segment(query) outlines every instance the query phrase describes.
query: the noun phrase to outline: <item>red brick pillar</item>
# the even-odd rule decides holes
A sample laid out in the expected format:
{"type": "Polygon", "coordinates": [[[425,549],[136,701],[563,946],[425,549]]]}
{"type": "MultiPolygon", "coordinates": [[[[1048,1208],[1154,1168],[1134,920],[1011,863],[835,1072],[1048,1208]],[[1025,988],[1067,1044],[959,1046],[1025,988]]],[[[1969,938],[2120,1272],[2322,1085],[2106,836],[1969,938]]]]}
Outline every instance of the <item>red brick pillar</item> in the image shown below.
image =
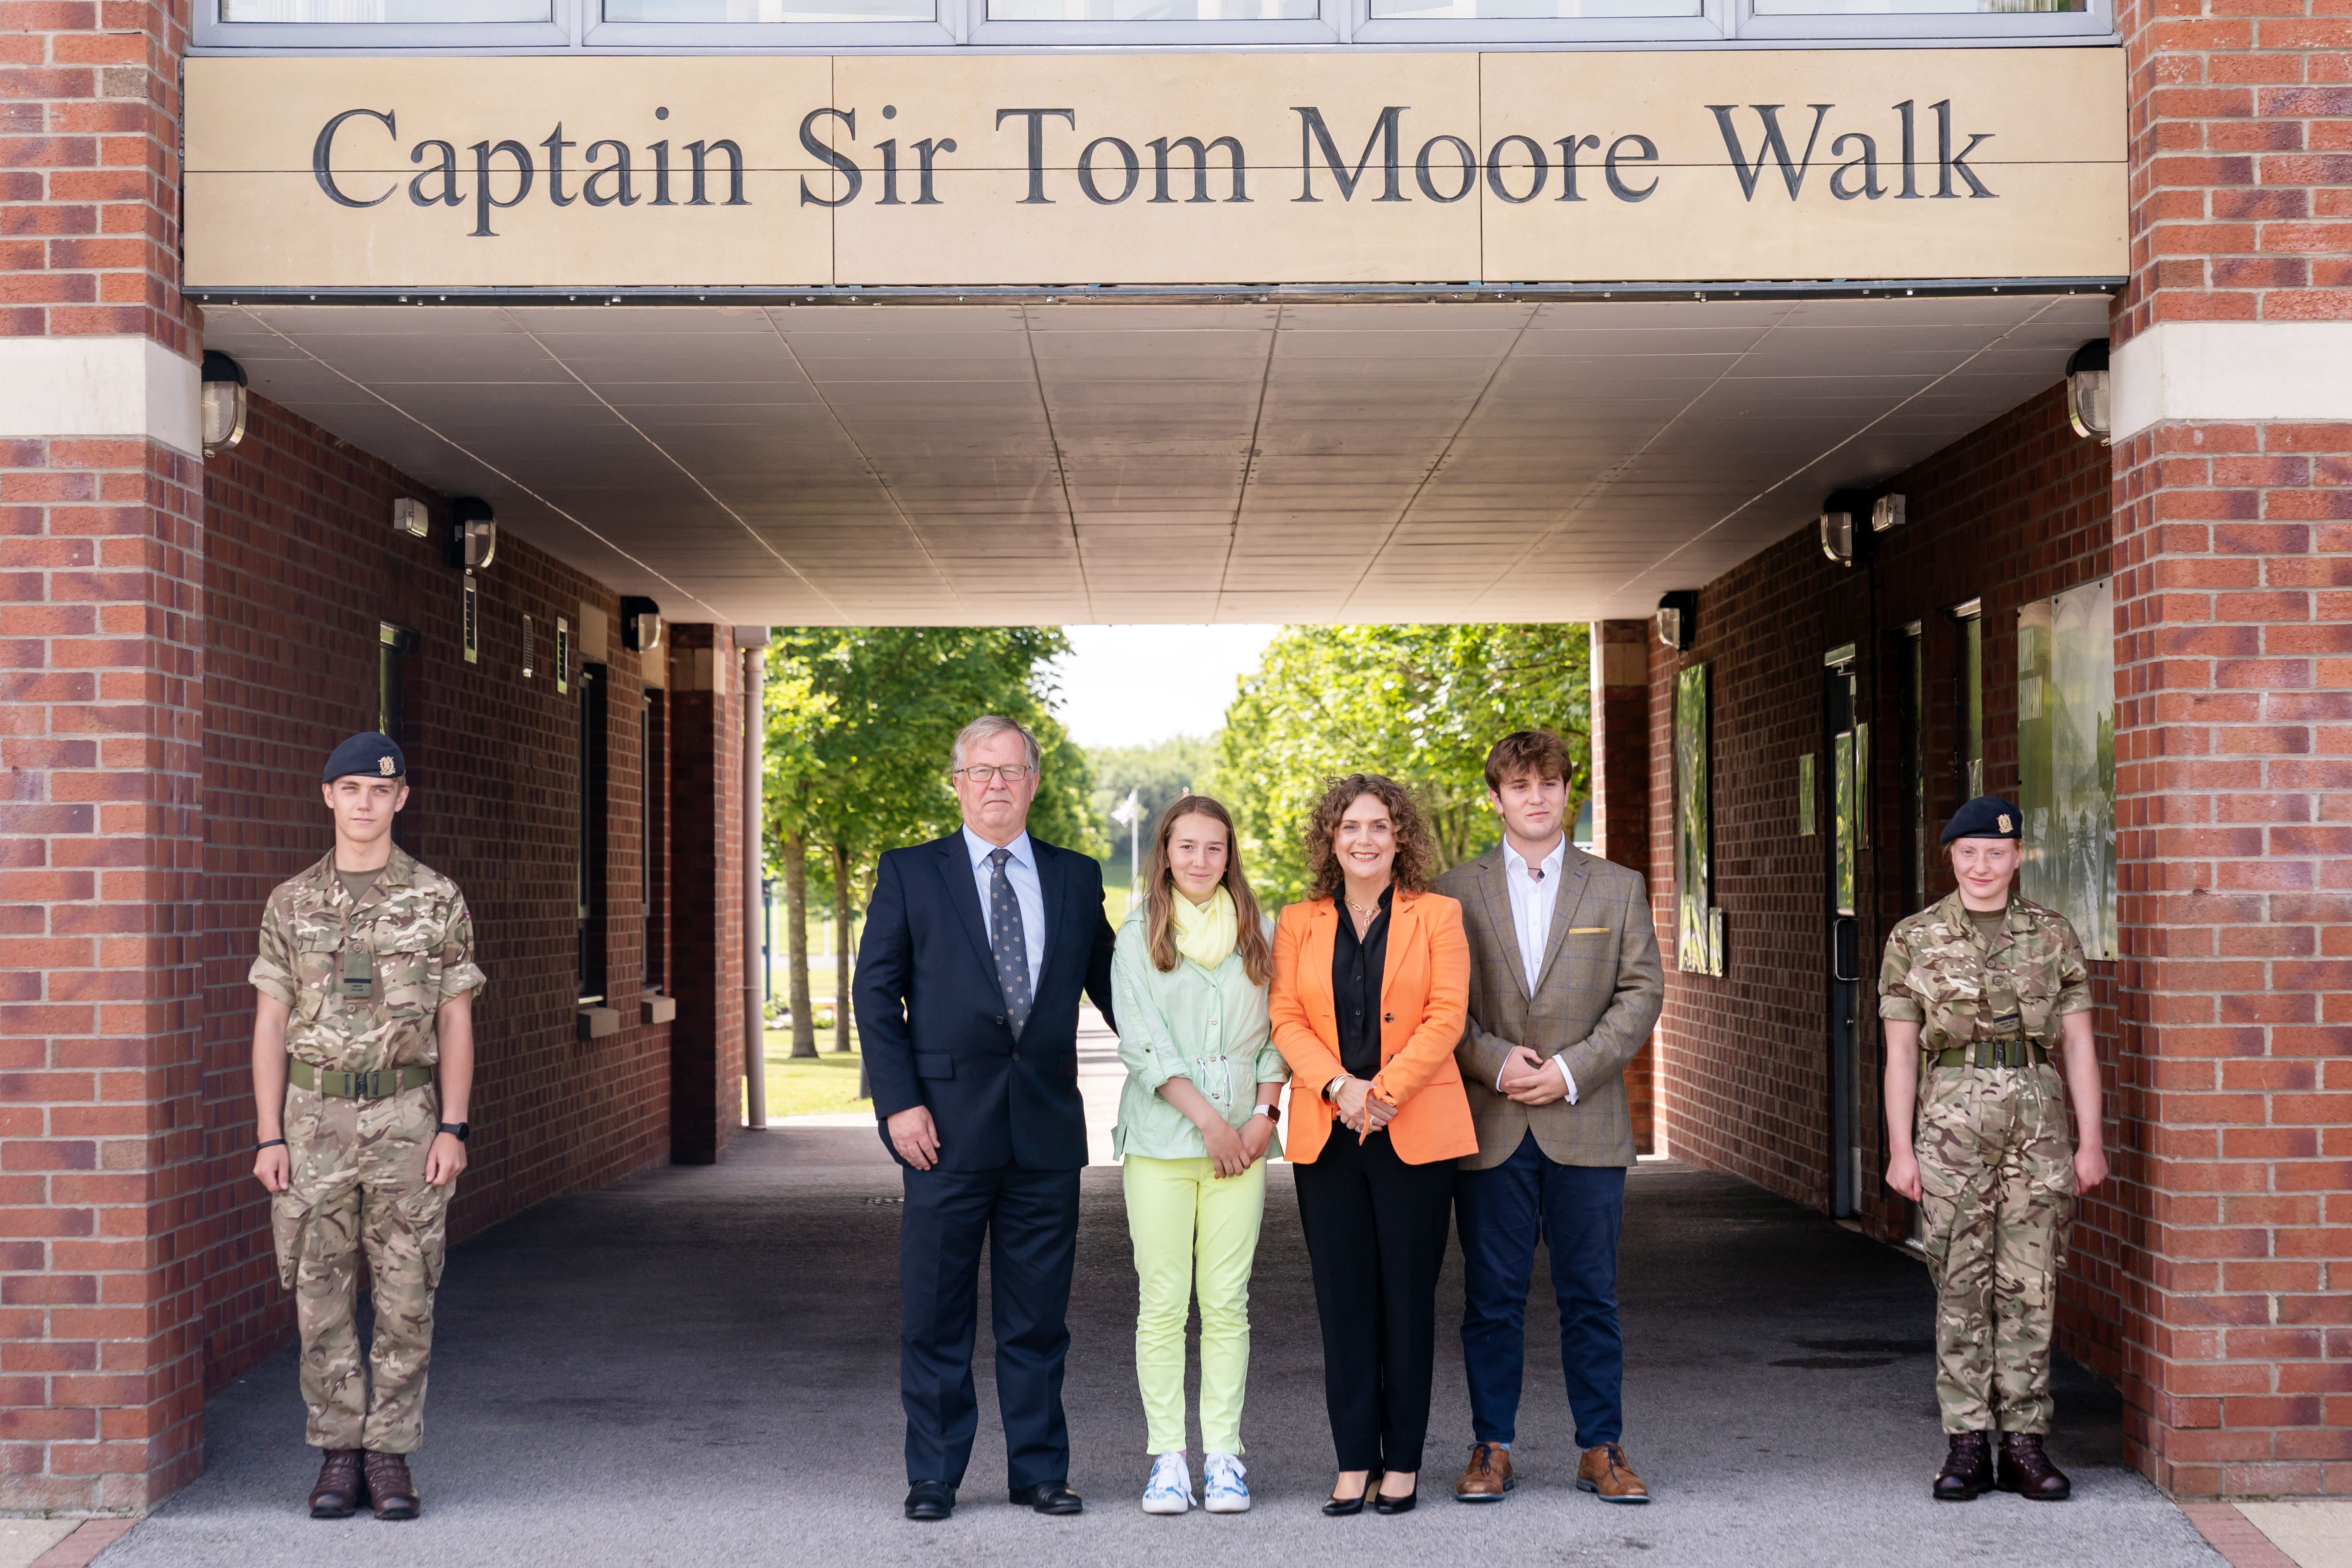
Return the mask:
{"type": "MultiPolygon", "coordinates": [[[[1648,876],[1650,870],[1649,658],[1652,624],[1643,619],[1591,623],[1591,724],[1594,854],[1648,876]]],[[[1654,1053],[1646,1047],[1627,1068],[1624,1077],[1637,1150],[1651,1152],[1654,1143],[1654,1053]]]]}
{"type": "Polygon", "coordinates": [[[203,1151],[198,971],[191,916],[198,899],[203,605],[196,338],[177,289],[180,22],[171,7],[67,3],[0,5],[0,1510],[137,1510],[186,1481],[200,1466],[201,1323],[188,1268],[203,1151]]]}
{"type": "Polygon", "coordinates": [[[2115,323],[2117,841],[2122,950],[2120,1199],[2145,1219],[2140,1246],[2125,1255],[2126,1432],[2137,1464],[2177,1495],[2352,1493],[2352,26],[2335,0],[2126,2],[2117,18],[2129,47],[2134,273],[2115,323]]]}
{"type": "Polygon", "coordinates": [[[678,1163],[712,1163],[724,1157],[728,1140],[742,1118],[744,904],[741,868],[741,663],[729,626],[691,624],[672,628],[667,707],[671,783],[669,920],[676,1017],[672,1029],[672,1160],[678,1163]]]}

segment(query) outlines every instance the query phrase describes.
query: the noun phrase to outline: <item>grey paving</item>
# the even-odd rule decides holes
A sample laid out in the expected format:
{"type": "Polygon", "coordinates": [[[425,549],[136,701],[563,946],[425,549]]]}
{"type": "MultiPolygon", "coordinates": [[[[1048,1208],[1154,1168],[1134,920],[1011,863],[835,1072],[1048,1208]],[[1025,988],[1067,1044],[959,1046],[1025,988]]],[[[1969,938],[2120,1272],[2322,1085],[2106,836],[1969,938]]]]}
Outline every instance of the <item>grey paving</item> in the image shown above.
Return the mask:
{"type": "MultiPolygon", "coordinates": [[[[1418,1512],[1329,1521],[1315,1510],[1331,1479],[1315,1321],[1288,1168],[1276,1167],[1254,1296],[1255,1351],[1246,1426],[1256,1510],[1244,1517],[1146,1518],[1135,1507],[1147,1464],[1130,1358],[1134,1288],[1116,1169],[1087,1170],[1068,1392],[1082,1519],[1041,1520],[1003,1501],[1002,1449],[987,1413],[958,1517],[941,1527],[905,1523],[896,1374],[896,1175],[868,1131],[795,1128],[745,1135],[724,1167],[655,1171],[610,1188],[545,1204],[456,1250],[446,1281],[421,1480],[429,1512],[414,1525],[309,1521],[298,1508],[316,1461],[302,1446],[290,1353],[277,1356],[210,1402],[206,1474],[100,1559],[102,1568],[270,1568],[341,1561],[435,1568],[750,1563],[1232,1564],[1236,1563],[1748,1564],[2212,1564],[2221,1562],[2160,1494],[2121,1465],[2116,1396],[2078,1368],[2064,1367],[2054,1453],[2076,1476],[2077,1500],[2053,1507],[1997,1496],[1967,1506],[1934,1505],[1924,1494],[1941,1446],[1930,1394],[1929,1289],[1916,1262],[1740,1182],[1668,1164],[1645,1165],[1631,1180],[1623,1263],[1630,1455],[1658,1494],[1648,1508],[1611,1508],[1571,1489],[1575,1456],[1551,1335],[1536,1330],[1517,1456],[1525,1482],[1506,1504],[1468,1509],[1442,1495],[1468,1434],[1457,1340],[1441,1334],[1433,1451],[1418,1512]]],[[[1458,1314],[1458,1263],[1444,1285],[1442,1322],[1458,1314]]]]}

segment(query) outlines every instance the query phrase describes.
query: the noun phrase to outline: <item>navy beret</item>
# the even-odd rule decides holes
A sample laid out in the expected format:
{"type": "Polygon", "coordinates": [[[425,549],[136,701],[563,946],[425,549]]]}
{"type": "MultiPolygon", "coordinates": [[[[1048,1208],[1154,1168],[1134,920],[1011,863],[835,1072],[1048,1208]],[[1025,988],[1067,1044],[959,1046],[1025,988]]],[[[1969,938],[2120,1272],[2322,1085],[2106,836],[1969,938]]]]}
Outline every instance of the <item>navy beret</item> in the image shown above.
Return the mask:
{"type": "Polygon", "coordinates": [[[328,759],[321,780],[330,784],[342,777],[356,774],[381,777],[404,777],[406,771],[405,757],[397,743],[382,733],[364,732],[350,736],[337,746],[328,759]]]}
{"type": "Polygon", "coordinates": [[[2012,803],[2000,796],[1986,795],[1973,799],[1961,805],[1942,832],[1940,842],[1947,845],[1961,837],[2020,839],[2022,815],[2012,803]]]}

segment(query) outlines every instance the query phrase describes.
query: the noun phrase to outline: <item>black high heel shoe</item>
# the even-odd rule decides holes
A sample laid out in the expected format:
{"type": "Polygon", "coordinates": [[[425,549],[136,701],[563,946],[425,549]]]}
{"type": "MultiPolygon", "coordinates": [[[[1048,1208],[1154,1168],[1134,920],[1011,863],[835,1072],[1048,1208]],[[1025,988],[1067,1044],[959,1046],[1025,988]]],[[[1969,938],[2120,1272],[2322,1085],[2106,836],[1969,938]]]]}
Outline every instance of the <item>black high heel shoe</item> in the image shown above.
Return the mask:
{"type": "MultiPolygon", "coordinates": [[[[1417,1501],[1417,1477],[1415,1490],[1394,1498],[1382,1494],[1373,1495],[1374,1512],[1382,1515],[1400,1514],[1413,1510],[1417,1501]]],[[[1368,1486],[1368,1492],[1375,1491],[1372,1487],[1368,1486]]]]}
{"type": "Polygon", "coordinates": [[[1375,1470],[1368,1473],[1363,1490],[1352,1498],[1343,1499],[1332,1494],[1322,1506],[1321,1512],[1328,1517],[1346,1517],[1360,1514],[1363,1510],[1368,1500],[1373,1497],[1381,1478],[1381,1473],[1375,1470]]]}

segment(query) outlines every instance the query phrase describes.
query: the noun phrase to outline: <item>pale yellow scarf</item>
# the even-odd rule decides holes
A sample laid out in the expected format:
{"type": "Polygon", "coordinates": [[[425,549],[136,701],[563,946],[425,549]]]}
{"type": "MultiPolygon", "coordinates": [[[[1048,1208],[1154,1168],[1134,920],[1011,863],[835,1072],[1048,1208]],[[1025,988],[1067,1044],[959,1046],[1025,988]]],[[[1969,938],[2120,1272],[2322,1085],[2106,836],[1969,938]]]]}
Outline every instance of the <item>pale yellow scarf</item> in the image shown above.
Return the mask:
{"type": "Polygon", "coordinates": [[[1230,892],[1221,884],[1206,905],[1196,906],[1178,889],[1171,888],[1172,930],[1179,953],[1213,972],[1234,952],[1237,942],[1237,913],[1230,892]]]}

